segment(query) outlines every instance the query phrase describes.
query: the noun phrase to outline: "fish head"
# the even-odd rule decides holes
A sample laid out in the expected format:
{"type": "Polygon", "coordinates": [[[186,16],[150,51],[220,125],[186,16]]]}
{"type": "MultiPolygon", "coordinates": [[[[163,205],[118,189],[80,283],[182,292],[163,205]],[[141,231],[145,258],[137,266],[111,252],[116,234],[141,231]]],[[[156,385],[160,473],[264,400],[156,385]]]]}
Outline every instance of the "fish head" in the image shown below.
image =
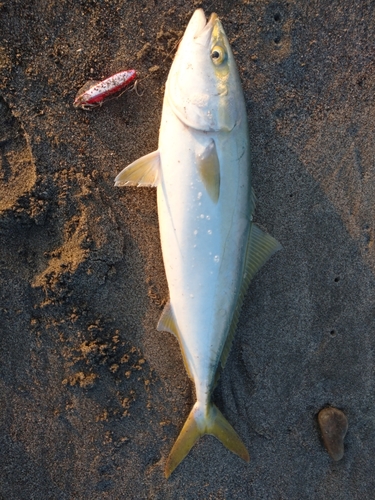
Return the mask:
{"type": "Polygon", "coordinates": [[[221,23],[217,15],[213,12],[207,22],[203,9],[198,9],[194,13],[187,27],[178,49],[169,74],[166,89],[166,97],[174,112],[183,123],[192,128],[205,131],[230,131],[241,119],[245,108],[242,89],[236,65],[230,45],[221,23]]]}

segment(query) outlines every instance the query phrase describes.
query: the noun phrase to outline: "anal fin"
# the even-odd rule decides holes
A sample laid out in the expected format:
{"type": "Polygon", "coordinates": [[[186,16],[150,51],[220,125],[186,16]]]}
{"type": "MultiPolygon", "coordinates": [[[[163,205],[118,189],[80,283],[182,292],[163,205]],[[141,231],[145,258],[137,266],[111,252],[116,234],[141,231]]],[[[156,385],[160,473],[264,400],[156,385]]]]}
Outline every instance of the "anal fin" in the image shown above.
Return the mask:
{"type": "Polygon", "coordinates": [[[115,179],[115,186],[133,186],[156,187],[158,183],[160,175],[160,155],[158,150],[157,150],[138,159],[129,165],[119,173],[115,179]]]}
{"type": "Polygon", "coordinates": [[[185,352],[184,347],[181,336],[170,302],[168,302],[164,309],[157,325],[157,331],[166,331],[173,334],[179,341],[180,349],[183,359],[185,368],[188,375],[191,380],[193,380],[193,377],[191,373],[190,368],[187,361],[185,352]]]}
{"type": "Polygon", "coordinates": [[[157,327],[157,331],[166,331],[176,336],[176,338],[179,338],[179,332],[178,327],[175,320],[170,301],[168,301],[164,308],[161,316],[158,322],[157,327]]]}

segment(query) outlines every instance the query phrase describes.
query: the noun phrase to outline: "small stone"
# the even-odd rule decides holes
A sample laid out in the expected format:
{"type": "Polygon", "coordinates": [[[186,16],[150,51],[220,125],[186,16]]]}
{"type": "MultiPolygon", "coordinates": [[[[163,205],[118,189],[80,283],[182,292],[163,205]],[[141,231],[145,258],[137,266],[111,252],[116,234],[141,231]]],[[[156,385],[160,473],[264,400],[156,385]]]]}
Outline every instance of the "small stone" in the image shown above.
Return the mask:
{"type": "Polygon", "coordinates": [[[344,413],[338,409],[331,406],[320,411],[318,415],[318,421],[322,434],[324,444],[330,456],[333,460],[338,461],[342,459],[344,454],[344,439],[348,429],[348,420],[344,413]]]}

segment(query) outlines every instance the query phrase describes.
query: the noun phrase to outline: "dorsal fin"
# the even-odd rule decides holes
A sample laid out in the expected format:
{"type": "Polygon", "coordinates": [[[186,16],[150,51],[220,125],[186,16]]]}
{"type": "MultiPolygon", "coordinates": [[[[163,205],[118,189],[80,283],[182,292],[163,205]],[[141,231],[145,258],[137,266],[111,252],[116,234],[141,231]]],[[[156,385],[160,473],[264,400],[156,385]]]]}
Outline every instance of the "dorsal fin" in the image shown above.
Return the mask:
{"type": "Polygon", "coordinates": [[[236,308],[232,320],[228,335],[222,352],[221,361],[222,368],[224,368],[226,362],[230,351],[240,314],[246,292],[252,279],[256,273],[267,261],[274,253],[282,248],[279,242],[269,234],[264,232],[254,224],[251,224],[247,247],[244,269],[244,275],[240,291],[238,296],[236,308]]]}
{"type": "Polygon", "coordinates": [[[159,181],[160,159],[159,151],[157,150],[138,159],[129,165],[119,173],[115,179],[115,186],[133,186],[152,187],[156,187],[159,181]]]}
{"type": "MultiPolygon", "coordinates": [[[[253,188],[251,188],[250,203],[250,209],[249,213],[251,218],[253,214],[255,212],[256,202],[256,196],[253,188]]],[[[251,220],[253,219],[249,219],[251,220]]]]}
{"type": "Polygon", "coordinates": [[[186,371],[190,379],[193,380],[193,377],[190,370],[186,357],[182,341],[180,332],[176,321],[174,315],[170,302],[168,302],[164,308],[164,309],[157,325],[157,331],[166,331],[172,334],[178,339],[186,371]]]}
{"type": "Polygon", "coordinates": [[[202,153],[197,154],[196,157],[199,173],[203,183],[211,199],[214,203],[218,202],[220,190],[220,165],[215,143],[213,139],[211,140],[202,153]]]}

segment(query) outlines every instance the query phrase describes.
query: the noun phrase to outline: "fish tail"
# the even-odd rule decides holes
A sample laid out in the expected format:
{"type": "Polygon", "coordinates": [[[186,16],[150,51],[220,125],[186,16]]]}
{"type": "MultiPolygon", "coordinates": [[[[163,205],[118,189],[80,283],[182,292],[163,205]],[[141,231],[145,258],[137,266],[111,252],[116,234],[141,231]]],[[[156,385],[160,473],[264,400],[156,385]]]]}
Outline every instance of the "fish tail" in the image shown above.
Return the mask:
{"type": "Polygon", "coordinates": [[[197,402],[195,404],[178,437],[174,444],[166,463],[165,474],[167,479],[174,470],[187,455],[193,446],[200,437],[206,434],[210,434],[216,437],[224,446],[247,462],[249,461],[249,456],[248,452],[237,433],[214,404],[210,403],[204,408],[197,402]]]}

